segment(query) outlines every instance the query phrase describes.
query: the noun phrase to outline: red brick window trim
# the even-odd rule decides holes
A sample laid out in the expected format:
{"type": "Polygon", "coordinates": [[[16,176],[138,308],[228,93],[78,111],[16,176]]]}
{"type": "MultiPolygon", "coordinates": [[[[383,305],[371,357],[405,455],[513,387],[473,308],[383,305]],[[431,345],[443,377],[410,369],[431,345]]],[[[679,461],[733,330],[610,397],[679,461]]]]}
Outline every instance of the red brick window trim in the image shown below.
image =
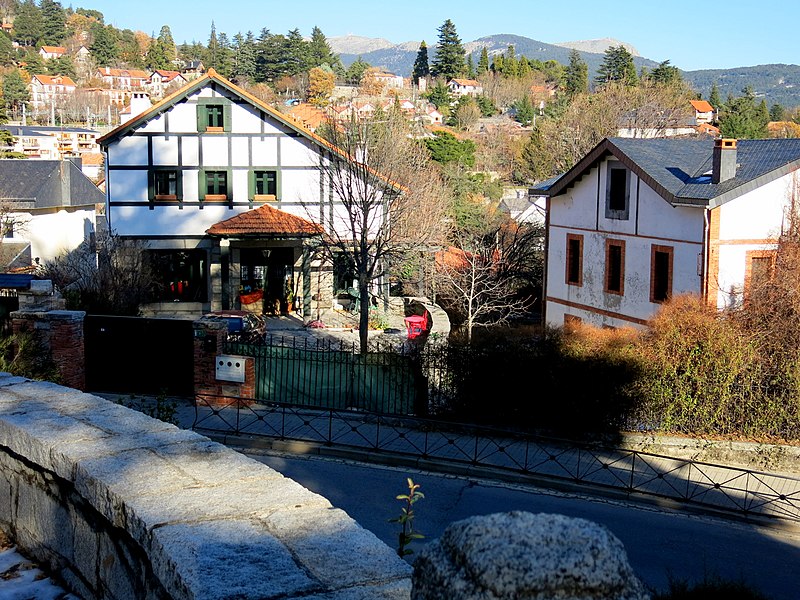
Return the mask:
{"type": "Polygon", "coordinates": [[[566,263],[565,282],[569,285],[582,286],[583,276],[583,235],[575,234],[567,234],[566,239],[566,263]]]}
{"type": "Polygon", "coordinates": [[[650,281],[650,302],[655,303],[662,303],[670,299],[672,295],[673,279],[673,260],[674,250],[673,246],[652,245],[651,250],[650,281]]]}
{"type": "Polygon", "coordinates": [[[624,292],[625,266],[625,241],[621,240],[607,239],[605,246],[605,292],[622,296],[624,292]]]}

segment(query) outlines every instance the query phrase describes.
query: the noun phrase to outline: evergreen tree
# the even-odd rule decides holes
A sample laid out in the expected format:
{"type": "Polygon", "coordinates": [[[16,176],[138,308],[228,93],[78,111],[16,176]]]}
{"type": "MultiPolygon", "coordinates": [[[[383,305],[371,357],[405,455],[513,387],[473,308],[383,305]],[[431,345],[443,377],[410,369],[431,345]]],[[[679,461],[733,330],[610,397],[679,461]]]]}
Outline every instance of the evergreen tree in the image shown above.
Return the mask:
{"type": "Polygon", "coordinates": [[[528,126],[532,124],[535,116],[535,110],[529,97],[525,95],[513,105],[515,113],[515,120],[522,124],[524,126],[528,126]]]}
{"type": "Polygon", "coordinates": [[[489,64],[488,51],[486,46],[483,46],[481,52],[477,68],[477,72],[480,76],[480,74],[485,73],[489,71],[489,64]]]}
{"type": "Polygon", "coordinates": [[[566,69],[565,76],[565,93],[569,98],[588,92],[588,65],[582,59],[579,52],[574,49],[570,53],[569,60],[569,64],[566,69]]]}
{"type": "Polygon", "coordinates": [[[293,76],[308,70],[309,58],[309,48],[308,44],[303,38],[298,29],[295,29],[288,32],[283,54],[284,74],[293,76]]]}
{"type": "Polygon", "coordinates": [[[436,54],[433,60],[431,68],[431,74],[436,77],[442,77],[449,79],[463,75],[466,69],[465,58],[465,53],[460,39],[457,34],[455,26],[451,20],[447,19],[442,26],[438,27],[439,39],[436,49],[436,54]]]}
{"type": "Polygon", "coordinates": [[[438,110],[444,114],[445,112],[449,112],[453,99],[449,91],[449,88],[441,81],[437,81],[435,85],[431,88],[426,97],[429,101],[435,105],[438,110]]]}
{"type": "Polygon", "coordinates": [[[43,60],[41,56],[34,48],[30,47],[25,51],[23,59],[24,65],[23,70],[32,75],[41,74],[45,72],[46,68],[43,60]]]}
{"type": "Polygon", "coordinates": [[[327,65],[332,68],[339,58],[334,55],[325,35],[318,26],[314,26],[311,33],[311,38],[308,44],[308,61],[309,67],[319,67],[323,65],[327,65]]]}
{"type": "Polygon", "coordinates": [[[97,23],[92,26],[93,42],[89,49],[96,66],[113,66],[118,58],[120,52],[118,42],[118,35],[114,26],[107,26],[97,23]]]}
{"type": "Polygon", "coordinates": [[[605,51],[603,60],[598,70],[596,81],[600,85],[612,82],[619,82],[629,85],[636,85],[638,81],[636,70],[632,55],[624,46],[620,45],[615,47],[610,47],[605,51]]]}
{"type": "Polygon", "coordinates": [[[246,81],[254,81],[256,76],[256,47],[254,35],[250,30],[244,37],[240,32],[236,34],[233,39],[233,63],[232,76],[237,82],[246,81]]]}
{"type": "Polygon", "coordinates": [[[755,95],[752,89],[748,87],[743,90],[744,95],[740,97],[729,97],[720,113],[720,128],[722,136],[727,138],[748,139],[764,138],[768,136],[767,124],[769,120],[769,113],[764,100],[757,106],[755,95]]]}
{"type": "Polygon", "coordinates": [[[355,85],[359,84],[366,70],[370,68],[370,64],[365,61],[359,56],[350,66],[346,71],[345,80],[348,84],[355,85]]]}
{"type": "Polygon", "coordinates": [[[0,35],[0,66],[10,66],[14,64],[16,56],[16,52],[10,39],[5,35],[0,35]]]}
{"type": "Polygon", "coordinates": [[[678,68],[670,64],[670,60],[665,60],[658,65],[649,75],[649,79],[655,83],[668,85],[682,83],[682,78],[678,68]]]}
{"type": "Polygon", "coordinates": [[[168,26],[164,25],[161,29],[158,37],[152,40],[148,49],[145,61],[146,66],[150,69],[170,70],[174,69],[174,63],[177,53],[171,32],[168,26]]]}
{"type": "Polygon", "coordinates": [[[514,78],[518,77],[518,62],[515,53],[515,49],[513,45],[509,44],[507,48],[503,63],[502,75],[510,78],[514,78]]]}
{"type": "Polygon", "coordinates": [[[229,77],[233,68],[233,56],[234,52],[232,48],[226,33],[225,32],[221,32],[218,37],[217,64],[217,69],[222,76],[229,77]]]}
{"type": "Polygon", "coordinates": [[[529,60],[524,56],[520,56],[517,70],[519,78],[524,78],[530,75],[532,71],[529,60]]]}
{"type": "Polygon", "coordinates": [[[473,62],[472,55],[467,55],[466,73],[468,78],[473,79],[477,76],[476,75],[475,68],[473,62]]]}
{"type": "Polygon", "coordinates": [[[769,113],[770,121],[784,121],[785,110],[783,106],[777,103],[776,103],[771,106],[769,113]]]}
{"type": "Polygon", "coordinates": [[[6,108],[16,112],[21,110],[22,106],[28,104],[30,100],[30,92],[26,83],[18,69],[14,69],[5,75],[2,86],[3,96],[3,100],[6,108]]]}
{"type": "Polygon", "coordinates": [[[20,6],[13,24],[13,40],[22,45],[33,46],[43,36],[43,24],[41,11],[33,0],[25,0],[20,6]]]}
{"type": "Polygon", "coordinates": [[[62,75],[74,78],[78,75],[73,61],[70,56],[65,55],[47,61],[46,66],[48,73],[52,75],[62,75]]]}
{"type": "Polygon", "coordinates": [[[423,40],[420,44],[412,71],[412,77],[414,84],[418,84],[420,79],[428,77],[430,70],[428,58],[428,50],[426,42],[423,40]]]}
{"type": "Polygon", "coordinates": [[[216,31],[215,22],[212,20],[208,43],[207,47],[208,51],[205,68],[217,68],[218,54],[219,46],[216,31]]]}
{"type": "Polygon", "coordinates": [[[41,0],[40,8],[42,19],[42,34],[40,42],[45,45],[58,45],[67,37],[66,22],[66,14],[60,3],[53,0],[41,0]]]}
{"type": "Polygon", "coordinates": [[[715,110],[719,110],[721,108],[722,104],[719,94],[718,87],[716,81],[712,85],[709,98],[709,102],[715,110]]]}

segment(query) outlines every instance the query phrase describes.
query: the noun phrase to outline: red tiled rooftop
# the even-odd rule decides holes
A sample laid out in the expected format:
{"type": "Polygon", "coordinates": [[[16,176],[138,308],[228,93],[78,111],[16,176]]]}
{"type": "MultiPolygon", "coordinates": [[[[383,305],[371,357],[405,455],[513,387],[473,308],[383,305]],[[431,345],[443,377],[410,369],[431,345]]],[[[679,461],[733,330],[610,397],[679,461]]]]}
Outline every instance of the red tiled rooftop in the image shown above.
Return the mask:
{"type": "Polygon", "coordinates": [[[320,225],[265,204],[261,206],[217,223],[207,230],[208,235],[229,236],[266,235],[311,235],[323,233],[320,225]]]}
{"type": "Polygon", "coordinates": [[[714,110],[712,106],[708,101],[702,100],[691,100],[690,102],[697,112],[713,112],[714,110]]]}

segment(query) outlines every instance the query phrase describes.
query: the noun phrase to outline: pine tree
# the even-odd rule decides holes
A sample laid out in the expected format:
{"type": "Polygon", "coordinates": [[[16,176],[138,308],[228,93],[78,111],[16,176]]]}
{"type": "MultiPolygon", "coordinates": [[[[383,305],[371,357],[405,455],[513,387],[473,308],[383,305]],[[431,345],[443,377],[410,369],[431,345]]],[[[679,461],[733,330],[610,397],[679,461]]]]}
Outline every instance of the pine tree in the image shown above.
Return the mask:
{"type": "Polygon", "coordinates": [[[30,101],[30,92],[27,85],[18,69],[14,69],[5,75],[2,86],[4,104],[9,109],[16,111],[20,110],[22,106],[30,101]]]}
{"type": "Polygon", "coordinates": [[[365,71],[370,68],[370,64],[365,61],[359,56],[350,66],[347,70],[345,77],[346,82],[353,85],[358,85],[363,77],[365,71]]]}
{"type": "Polygon", "coordinates": [[[477,68],[477,72],[480,76],[480,74],[485,73],[489,71],[489,64],[488,51],[486,46],[483,46],[481,52],[477,68]]]}
{"type": "Polygon", "coordinates": [[[99,23],[95,23],[92,27],[92,33],[94,40],[89,48],[96,65],[100,67],[105,67],[113,65],[116,61],[119,54],[119,40],[116,29],[110,25],[103,25],[99,23]]]}
{"type": "Polygon", "coordinates": [[[503,75],[510,78],[514,78],[518,77],[518,62],[515,53],[515,49],[513,45],[509,44],[507,48],[503,64],[502,76],[503,75]]]}
{"type": "Polygon", "coordinates": [[[784,121],[785,109],[781,104],[776,103],[771,106],[769,113],[770,121],[784,121]]]}
{"type": "Polygon", "coordinates": [[[476,75],[475,68],[473,62],[472,55],[467,55],[466,73],[468,78],[473,79],[477,76],[476,75]]]}
{"type": "Polygon", "coordinates": [[[233,39],[233,67],[232,76],[237,82],[246,81],[254,81],[256,74],[256,52],[254,34],[250,31],[244,36],[240,33],[236,34],[233,39]]]}
{"type": "Polygon", "coordinates": [[[20,44],[30,46],[34,45],[43,36],[43,23],[41,11],[33,0],[25,0],[20,6],[13,24],[13,39],[20,44]]]}
{"type": "Polygon", "coordinates": [[[582,59],[579,52],[573,49],[570,53],[568,65],[565,74],[565,93],[569,98],[588,92],[588,65],[582,59]]]}
{"type": "Polygon", "coordinates": [[[308,70],[309,58],[309,46],[300,33],[299,29],[295,29],[288,32],[284,49],[284,61],[285,74],[293,76],[308,70]]]}
{"type": "Polygon", "coordinates": [[[431,74],[436,77],[443,77],[447,79],[451,79],[464,74],[466,68],[465,59],[465,53],[460,39],[457,34],[455,26],[451,20],[447,19],[442,26],[438,28],[439,34],[439,41],[436,48],[436,53],[431,66],[431,74]]]}
{"type": "Polygon", "coordinates": [[[66,22],[66,14],[60,3],[53,0],[41,0],[40,8],[42,19],[42,35],[39,41],[45,45],[58,45],[67,37],[66,22]]]}
{"type": "Polygon", "coordinates": [[[712,85],[709,98],[709,102],[714,109],[717,110],[721,109],[722,104],[717,84],[715,81],[712,85]]]}
{"type": "Polygon", "coordinates": [[[655,83],[668,85],[682,83],[682,78],[678,68],[670,64],[670,60],[665,60],[658,65],[649,75],[649,79],[655,83]]]}
{"type": "Polygon", "coordinates": [[[332,68],[337,60],[325,36],[319,27],[314,26],[311,33],[311,38],[308,44],[308,63],[310,67],[318,67],[323,65],[327,65],[332,68]]]}
{"type": "Polygon", "coordinates": [[[16,53],[11,40],[6,35],[0,35],[0,66],[10,66],[14,64],[16,56],[16,53]]]}
{"type": "Polygon", "coordinates": [[[610,47],[605,51],[603,60],[598,70],[596,82],[601,85],[612,82],[619,82],[628,85],[636,85],[638,81],[633,57],[624,46],[620,45],[615,47],[610,47]]]}
{"type": "Polygon", "coordinates": [[[428,77],[430,70],[428,58],[428,50],[426,42],[423,40],[420,44],[413,67],[412,76],[414,84],[418,84],[420,79],[428,77]]]}
{"type": "Polygon", "coordinates": [[[175,46],[169,26],[164,25],[161,29],[158,37],[152,40],[147,52],[145,63],[148,68],[153,70],[157,69],[166,70],[170,70],[174,68],[173,62],[177,55],[175,46]]]}
{"type": "Polygon", "coordinates": [[[212,20],[208,44],[208,54],[205,67],[217,69],[217,66],[219,45],[218,44],[218,40],[216,32],[215,22],[212,20]]]}

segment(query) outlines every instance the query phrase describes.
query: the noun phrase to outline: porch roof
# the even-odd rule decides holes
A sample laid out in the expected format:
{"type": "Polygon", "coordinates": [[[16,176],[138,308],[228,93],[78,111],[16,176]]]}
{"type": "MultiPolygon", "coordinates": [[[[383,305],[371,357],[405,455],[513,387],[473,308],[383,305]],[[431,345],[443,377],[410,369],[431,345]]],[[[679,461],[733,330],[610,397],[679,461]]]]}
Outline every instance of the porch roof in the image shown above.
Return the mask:
{"type": "Polygon", "coordinates": [[[282,236],[305,237],[322,234],[323,230],[320,225],[292,214],[277,209],[269,205],[265,204],[256,208],[219,222],[215,224],[206,231],[207,235],[223,237],[259,237],[282,236]]]}

